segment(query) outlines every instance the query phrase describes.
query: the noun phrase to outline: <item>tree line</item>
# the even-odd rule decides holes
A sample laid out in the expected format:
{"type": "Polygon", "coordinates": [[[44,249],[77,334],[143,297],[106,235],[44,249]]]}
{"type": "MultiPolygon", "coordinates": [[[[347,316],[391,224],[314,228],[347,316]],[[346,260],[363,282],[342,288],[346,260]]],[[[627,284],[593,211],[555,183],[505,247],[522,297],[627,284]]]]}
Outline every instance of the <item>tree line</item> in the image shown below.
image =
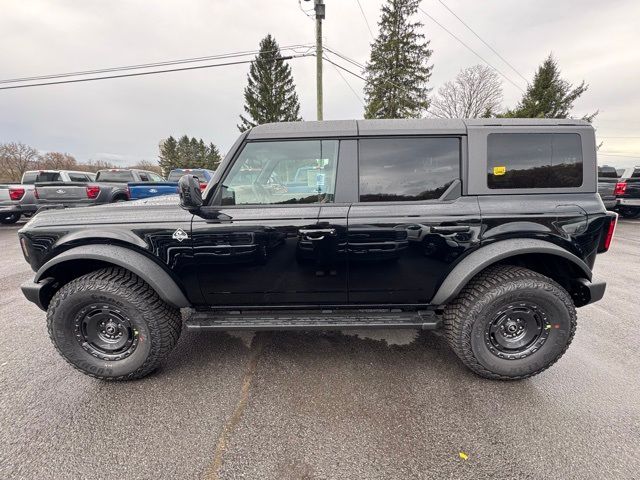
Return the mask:
{"type": "MultiPolygon", "coordinates": [[[[10,142],[8,143],[0,143],[0,183],[7,182],[19,182],[26,171],[33,170],[68,170],[94,172],[102,169],[123,168],[112,163],[100,160],[84,162],[79,162],[72,154],[59,152],[48,152],[42,153],[35,148],[20,142],[10,142]]],[[[159,165],[147,160],[143,160],[124,168],[136,168],[160,173],[159,165]]]]}

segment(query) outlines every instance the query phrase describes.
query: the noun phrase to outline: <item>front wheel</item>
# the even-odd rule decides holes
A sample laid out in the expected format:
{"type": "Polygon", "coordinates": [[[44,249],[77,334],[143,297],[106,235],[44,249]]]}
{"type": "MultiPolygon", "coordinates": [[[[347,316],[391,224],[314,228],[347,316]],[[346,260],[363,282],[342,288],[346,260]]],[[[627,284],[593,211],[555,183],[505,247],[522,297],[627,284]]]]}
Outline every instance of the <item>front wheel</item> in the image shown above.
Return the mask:
{"type": "Polygon", "coordinates": [[[181,318],[179,310],[166,304],[149,285],[132,273],[120,268],[105,268],[75,279],[61,288],[53,297],[47,313],[48,332],[54,345],[62,356],[72,365],[86,374],[103,380],[127,380],[141,378],[155,370],[175,346],[181,332],[181,318]]]}
{"type": "Polygon", "coordinates": [[[477,374],[487,378],[505,380],[523,379],[540,373],[557,361],[565,352],[572,340],[577,324],[575,307],[568,292],[551,279],[528,269],[515,266],[493,266],[474,277],[453,302],[445,308],[444,322],[448,343],[465,365],[477,374]]]}

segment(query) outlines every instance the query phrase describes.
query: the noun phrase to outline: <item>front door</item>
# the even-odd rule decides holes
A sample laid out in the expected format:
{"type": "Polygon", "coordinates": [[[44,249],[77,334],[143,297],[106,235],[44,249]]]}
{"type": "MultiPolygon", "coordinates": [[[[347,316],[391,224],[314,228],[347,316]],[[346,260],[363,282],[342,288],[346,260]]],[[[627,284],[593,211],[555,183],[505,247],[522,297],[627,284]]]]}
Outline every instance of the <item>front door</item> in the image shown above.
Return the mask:
{"type": "Polygon", "coordinates": [[[200,283],[205,304],[213,306],[293,306],[346,303],[346,261],[334,261],[341,237],[346,246],[346,210],[342,219],[320,220],[322,207],[334,203],[339,141],[309,140],[248,141],[220,181],[211,205],[202,208],[201,214],[194,217],[192,228],[195,261],[198,266],[200,283]]]}
{"type": "Polygon", "coordinates": [[[478,245],[481,225],[479,208],[476,198],[461,196],[460,166],[462,138],[452,137],[394,137],[390,138],[366,138],[359,140],[359,201],[351,206],[348,216],[349,299],[351,304],[427,304],[455,261],[469,249],[478,245]]]}

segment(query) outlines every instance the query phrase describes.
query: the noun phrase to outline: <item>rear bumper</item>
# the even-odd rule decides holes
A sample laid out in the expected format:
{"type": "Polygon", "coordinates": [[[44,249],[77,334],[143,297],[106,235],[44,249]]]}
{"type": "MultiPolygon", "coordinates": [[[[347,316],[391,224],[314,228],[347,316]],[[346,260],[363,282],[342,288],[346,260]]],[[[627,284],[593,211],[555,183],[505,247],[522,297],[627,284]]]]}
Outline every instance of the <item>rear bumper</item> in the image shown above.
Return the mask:
{"type": "Polygon", "coordinates": [[[31,302],[37,305],[41,309],[46,311],[51,297],[51,292],[55,284],[55,280],[52,278],[47,278],[37,282],[30,280],[21,284],[21,289],[25,297],[31,302]]]}
{"type": "Polygon", "coordinates": [[[584,278],[577,280],[582,287],[582,295],[584,295],[582,305],[594,303],[602,299],[605,293],[606,287],[606,282],[594,280],[590,281],[584,278]]]}
{"type": "Polygon", "coordinates": [[[617,198],[616,204],[619,206],[629,206],[640,207],[640,198],[629,198],[619,197],[621,198],[617,198]]]}

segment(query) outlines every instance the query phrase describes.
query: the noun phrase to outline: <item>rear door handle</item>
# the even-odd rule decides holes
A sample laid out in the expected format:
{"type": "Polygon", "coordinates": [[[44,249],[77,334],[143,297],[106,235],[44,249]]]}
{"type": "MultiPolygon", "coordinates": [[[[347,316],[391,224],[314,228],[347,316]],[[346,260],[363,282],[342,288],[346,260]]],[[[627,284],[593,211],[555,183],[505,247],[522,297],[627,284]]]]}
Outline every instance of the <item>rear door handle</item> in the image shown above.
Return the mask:
{"type": "Polygon", "coordinates": [[[312,241],[319,241],[324,239],[326,235],[332,236],[336,236],[336,230],[332,228],[327,229],[300,229],[299,231],[302,236],[307,240],[312,241]]]}
{"type": "Polygon", "coordinates": [[[470,232],[470,226],[466,226],[458,225],[460,226],[453,225],[451,226],[437,226],[431,227],[431,231],[435,233],[453,233],[470,232]]]}

